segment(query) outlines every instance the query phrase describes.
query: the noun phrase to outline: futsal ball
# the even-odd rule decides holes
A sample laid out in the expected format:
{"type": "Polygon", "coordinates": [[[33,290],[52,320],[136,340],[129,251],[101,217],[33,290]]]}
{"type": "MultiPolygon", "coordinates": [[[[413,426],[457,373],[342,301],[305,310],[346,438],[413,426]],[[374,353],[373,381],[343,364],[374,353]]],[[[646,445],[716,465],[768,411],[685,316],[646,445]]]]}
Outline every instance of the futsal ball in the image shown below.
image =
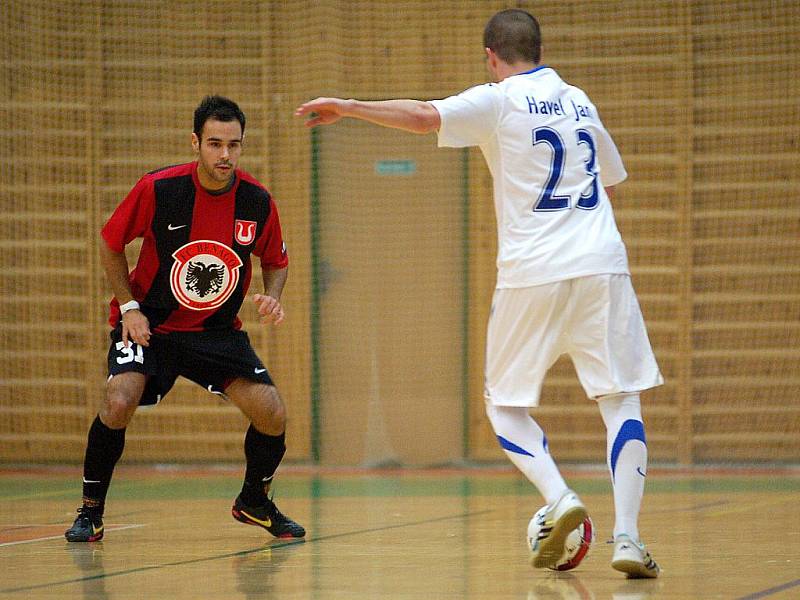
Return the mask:
{"type": "MultiPolygon", "coordinates": [[[[574,530],[569,533],[565,541],[564,554],[552,565],[548,566],[549,569],[557,571],[565,571],[573,569],[579,565],[587,555],[594,538],[594,528],[591,519],[587,516],[574,530]]],[[[539,542],[538,537],[544,522],[545,515],[549,507],[545,505],[537,511],[529,523],[527,533],[528,546],[533,552],[537,547],[539,542]]]]}

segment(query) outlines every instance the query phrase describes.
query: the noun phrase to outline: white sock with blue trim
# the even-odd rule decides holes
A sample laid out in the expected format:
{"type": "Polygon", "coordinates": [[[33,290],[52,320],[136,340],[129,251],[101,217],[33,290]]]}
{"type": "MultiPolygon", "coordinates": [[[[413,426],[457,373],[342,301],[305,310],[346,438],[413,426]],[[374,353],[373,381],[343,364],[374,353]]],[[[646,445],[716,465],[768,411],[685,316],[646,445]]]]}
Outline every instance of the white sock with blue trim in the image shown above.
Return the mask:
{"type": "Polygon", "coordinates": [[[545,435],[541,428],[530,415],[527,407],[496,406],[486,403],[486,412],[501,446],[510,460],[537,488],[544,498],[547,504],[554,504],[568,488],[549,452],[545,435]]]}
{"type": "Polygon", "coordinates": [[[639,393],[628,393],[602,397],[597,400],[602,417],[607,429],[607,459],[613,487],[615,511],[614,537],[624,533],[631,537],[634,541],[639,541],[638,518],[643,497],[647,466],[647,448],[641,414],[639,393]]]}

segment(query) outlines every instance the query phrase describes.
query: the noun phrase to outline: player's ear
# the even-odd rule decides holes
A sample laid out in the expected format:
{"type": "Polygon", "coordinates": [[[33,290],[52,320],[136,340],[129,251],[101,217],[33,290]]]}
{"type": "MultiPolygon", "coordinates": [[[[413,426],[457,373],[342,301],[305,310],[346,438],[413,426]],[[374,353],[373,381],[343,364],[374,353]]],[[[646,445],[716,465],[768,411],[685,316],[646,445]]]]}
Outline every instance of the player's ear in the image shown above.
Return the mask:
{"type": "Polygon", "coordinates": [[[196,154],[199,153],[200,147],[200,140],[194,132],[191,134],[192,146],[193,149],[196,154]]]}
{"type": "Polygon", "coordinates": [[[494,78],[498,78],[497,69],[499,60],[497,54],[489,47],[485,48],[486,56],[486,64],[487,68],[491,74],[494,78]]]}

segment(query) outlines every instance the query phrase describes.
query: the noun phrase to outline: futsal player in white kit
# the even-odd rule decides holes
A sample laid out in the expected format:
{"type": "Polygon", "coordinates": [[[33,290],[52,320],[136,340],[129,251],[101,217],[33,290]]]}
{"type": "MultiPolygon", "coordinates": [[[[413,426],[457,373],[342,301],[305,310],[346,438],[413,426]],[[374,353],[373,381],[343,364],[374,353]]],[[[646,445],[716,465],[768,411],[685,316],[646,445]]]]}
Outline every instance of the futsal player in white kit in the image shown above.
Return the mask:
{"type": "Polygon", "coordinates": [[[535,568],[553,565],[563,552],[565,537],[588,515],[585,505],[567,485],[549,453],[545,435],[528,410],[538,405],[545,373],[562,353],[570,355],[587,396],[596,401],[607,429],[607,459],[613,486],[615,511],[613,567],[631,577],[657,577],[660,570],[639,538],[638,521],[647,467],[647,449],[638,392],[663,384],[631,281],[625,246],[616,225],[609,197],[627,175],[616,146],[600,120],[595,106],[582,90],[564,82],[553,69],[541,63],[541,36],[537,20],[524,10],[512,9],[496,13],[485,26],[484,43],[488,67],[496,82],[477,86],[457,95],[429,102],[413,100],[363,101],[321,97],[301,105],[294,114],[308,117],[307,126],[328,125],[346,116],[416,133],[438,132],[438,144],[443,147],[480,146],[493,178],[498,237],[497,282],[488,326],[485,381],[486,412],[505,454],[541,492],[548,505],[543,531],[551,530],[530,559],[535,568]]]}

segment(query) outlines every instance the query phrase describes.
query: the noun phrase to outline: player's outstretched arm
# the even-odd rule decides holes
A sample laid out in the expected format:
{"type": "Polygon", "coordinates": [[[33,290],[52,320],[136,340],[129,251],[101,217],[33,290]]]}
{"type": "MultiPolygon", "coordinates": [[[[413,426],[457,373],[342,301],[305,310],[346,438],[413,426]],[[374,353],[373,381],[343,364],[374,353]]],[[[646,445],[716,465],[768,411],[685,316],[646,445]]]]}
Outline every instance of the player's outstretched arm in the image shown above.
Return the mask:
{"type": "Polygon", "coordinates": [[[381,101],[363,101],[351,99],[329,98],[317,98],[302,105],[295,110],[295,116],[310,116],[306,122],[307,127],[332,124],[344,117],[356,118],[382,126],[422,134],[438,131],[441,121],[440,116],[436,108],[429,102],[407,99],[401,99],[381,101]]]}

